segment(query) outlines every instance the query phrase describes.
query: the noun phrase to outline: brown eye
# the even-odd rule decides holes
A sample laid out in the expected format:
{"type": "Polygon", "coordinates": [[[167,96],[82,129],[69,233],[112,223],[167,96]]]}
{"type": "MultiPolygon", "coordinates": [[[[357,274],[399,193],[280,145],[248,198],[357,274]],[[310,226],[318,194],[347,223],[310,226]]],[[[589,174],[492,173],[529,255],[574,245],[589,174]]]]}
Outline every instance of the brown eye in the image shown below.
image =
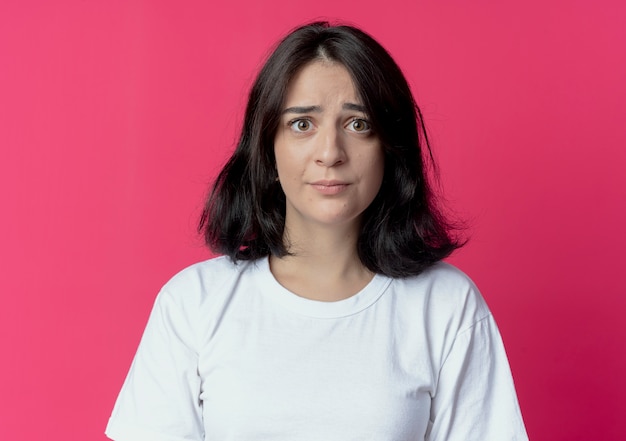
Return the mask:
{"type": "Polygon", "coordinates": [[[306,132],[310,130],[311,130],[311,123],[309,120],[305,119],[299,119],[297,120],[291,121],[289,124],[294,131],[299,132],[306,132]]]}
{"type": "Polygon", "coordinates": [[[356,132],[365,132],[369,130],[370,130],[370,126],[368,122],[362,119],[355,119],[351,121],[350,125],[350,129],[356,132]]]}

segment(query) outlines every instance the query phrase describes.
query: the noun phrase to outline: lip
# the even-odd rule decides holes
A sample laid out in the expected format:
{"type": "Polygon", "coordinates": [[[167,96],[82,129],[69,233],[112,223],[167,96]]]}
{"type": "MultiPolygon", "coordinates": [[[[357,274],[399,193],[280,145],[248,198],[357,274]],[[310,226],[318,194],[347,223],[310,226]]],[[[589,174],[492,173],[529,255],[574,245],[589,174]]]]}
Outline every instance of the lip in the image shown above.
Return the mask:
{"type": "Polygon", "coordinates": [[[349,183],[343,181],[335,180],[321,180],[310,183],[310,184],[315,190],[325,195],[335,195],[340,193],[348,187],[349,183]]]}

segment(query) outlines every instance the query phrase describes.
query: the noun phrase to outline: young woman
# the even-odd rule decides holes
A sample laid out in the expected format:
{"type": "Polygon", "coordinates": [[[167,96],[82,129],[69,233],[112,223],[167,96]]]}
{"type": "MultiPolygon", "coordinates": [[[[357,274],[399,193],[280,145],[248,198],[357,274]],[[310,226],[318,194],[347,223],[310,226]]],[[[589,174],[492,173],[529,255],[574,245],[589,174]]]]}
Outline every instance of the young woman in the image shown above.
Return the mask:
{"type": "Polygon", "coordinates": [[[315,23],[296,29],[281,42],[265,64],[251,90],[239,145],[215,183],[199,224],[209,246],[224,256],[191,266],[174,277],[160,292],[134,361],[107,427],[107,436],[119,441],[246,440],[394,440],[498,441],[527,439],[503,345],[493,318],[474,284],[460,271],[440,261],[459,246],[438,208],[426,173],[432,161],[422,119],[403,74],[387,52],[369,36],[354,27],[315,23]]]}

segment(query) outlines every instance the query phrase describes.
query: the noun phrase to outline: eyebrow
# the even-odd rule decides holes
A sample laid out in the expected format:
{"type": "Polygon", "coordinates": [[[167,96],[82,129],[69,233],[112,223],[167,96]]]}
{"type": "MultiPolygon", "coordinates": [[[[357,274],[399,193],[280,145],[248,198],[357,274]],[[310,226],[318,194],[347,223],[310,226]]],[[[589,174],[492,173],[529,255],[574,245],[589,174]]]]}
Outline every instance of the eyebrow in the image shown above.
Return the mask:
{"type": "Polygon", "coordinates": [[[283,110],[282,112],[283,114],[290,113],[302,114],[311,113],[320,113],[322,110],[321,106],[293,106],[295,107],[290,107],[283,110]]]}
{"type": "MultiPolygon", "coordinates": [[[[287,108],[282,111],[282,114],[291,113],[299,114],[316,113],[321,113],[323,109],[321,106],[313,105],[315,106],[295,106],[287,108]]],[[[363,105],[352,103],[344,103],[342,107],[345,110],[351,110],[366,113],[366,109],[363,105]]]]}
{"type": "Polygon", "coordinates": [[[351,103],[345,103],[342,107],[344,108],[342,109],[349,110],[358,111],[363,113],[367,113],[366,110],[365,106],[359,104],[351,103]]]}

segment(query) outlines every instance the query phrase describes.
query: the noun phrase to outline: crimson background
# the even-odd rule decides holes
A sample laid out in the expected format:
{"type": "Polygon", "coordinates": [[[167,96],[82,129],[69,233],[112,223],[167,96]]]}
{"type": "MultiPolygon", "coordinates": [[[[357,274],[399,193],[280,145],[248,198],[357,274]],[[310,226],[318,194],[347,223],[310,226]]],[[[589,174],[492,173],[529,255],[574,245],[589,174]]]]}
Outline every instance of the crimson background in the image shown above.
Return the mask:
{"type": "Polygon", "coordinates": [[[625,233],[626,8],[622,1],[458,1],[312,2],[234,0],[227,2],[185,1],[6,0],[0,3],[0,182],[1,194],[0,303],[0,440],[104,440],[103,429],[134,352],[158,288],[180,268],[208,256],[194,230],[206,187],[233,146],[248,86],[271,44],[295,25],[321,16],[342,19],[364,27],[388,48],[408,75],[429,127],[450,205],[471,224],[472,240],[452,261],[476,279],[495,314],[505,339],[529,434],[534,441],[617,440],[626,438],[623,397],[626,393],[624,253],[625,233]]]}

